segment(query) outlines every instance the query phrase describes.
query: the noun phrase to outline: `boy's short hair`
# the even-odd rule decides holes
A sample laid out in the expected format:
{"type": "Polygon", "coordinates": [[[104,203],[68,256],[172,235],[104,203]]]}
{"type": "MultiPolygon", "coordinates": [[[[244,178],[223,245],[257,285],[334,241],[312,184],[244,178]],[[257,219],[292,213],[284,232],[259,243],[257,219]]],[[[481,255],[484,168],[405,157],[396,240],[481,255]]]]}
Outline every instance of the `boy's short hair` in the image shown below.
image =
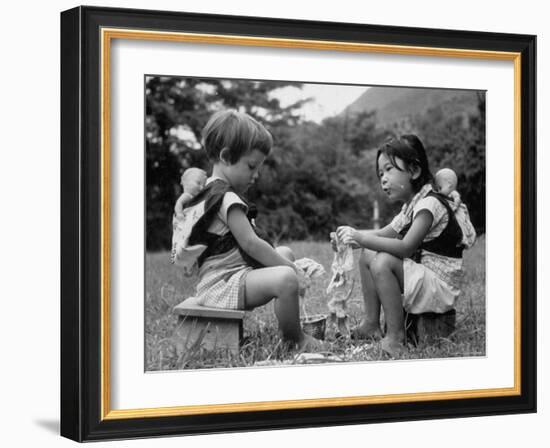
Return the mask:
{"type": "Polygon", "coordinates": [[[202,143],[210,160],[219,161],[220,153],[224,147],[228,149],[228,162],[232,164],[236,163],[242,156],[255,149],[267,156],[271,149],[273,143],[272,136],[263,125],[247,114],[239,112],[231,109],[217,112],[209,119],[202,132],[202,143]]]}

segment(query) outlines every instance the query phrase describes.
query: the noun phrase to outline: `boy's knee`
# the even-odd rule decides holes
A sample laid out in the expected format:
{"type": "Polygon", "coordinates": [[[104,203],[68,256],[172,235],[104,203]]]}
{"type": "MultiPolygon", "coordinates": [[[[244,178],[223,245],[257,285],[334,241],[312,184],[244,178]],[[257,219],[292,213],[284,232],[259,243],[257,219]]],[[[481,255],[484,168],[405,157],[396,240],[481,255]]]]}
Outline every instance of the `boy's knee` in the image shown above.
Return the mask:
{"type": "Polygon", "coordinates": [[[285,258],[291,261],[295,261],[295,257],[292,251],[289,247],[285,246],[280,246],[276,248],[276,251],[285,258]]]}
{"type": "Polygon", "coordinates": [[[289,267],[284,266],[280,268],[280,272],[278,276],[278,282],[277,289],[279,293],[278,295],[290,296],[294,295],[298,295],[299,287],[298,277],[293,269],[289,267]]]}

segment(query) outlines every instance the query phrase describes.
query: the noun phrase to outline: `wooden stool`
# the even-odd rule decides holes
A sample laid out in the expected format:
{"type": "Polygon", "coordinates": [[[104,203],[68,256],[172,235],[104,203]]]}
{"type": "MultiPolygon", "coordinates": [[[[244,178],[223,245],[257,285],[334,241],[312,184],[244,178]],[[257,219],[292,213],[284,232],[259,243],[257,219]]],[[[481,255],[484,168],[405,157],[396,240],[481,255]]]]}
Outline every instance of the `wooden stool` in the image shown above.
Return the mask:
{"type": "Polygon", "coordinates": [[[456,320],[456,310],[453,309],[445,313],[433,313],[431,312],[419,314],[406,314],[405,325],[407,332],[407,339],[416,344],[420,342],[432,341],[438,338],[447,337],[455,330],[456,320]]]}
{"type": "Polygon", "coordinates": [[[230,350],[233,354],[238,355],[240,344],[243,334],[243,319],[246,311],[204,307],[197,304],[195,298],[189,298],[174,307],[173,312],[179,316],[178,321],[178,328],[177,332],[179,341],[183,343],[183,350],[186,350],[195,344],[199,344],[209,351],[220,348],[230,350]]]}

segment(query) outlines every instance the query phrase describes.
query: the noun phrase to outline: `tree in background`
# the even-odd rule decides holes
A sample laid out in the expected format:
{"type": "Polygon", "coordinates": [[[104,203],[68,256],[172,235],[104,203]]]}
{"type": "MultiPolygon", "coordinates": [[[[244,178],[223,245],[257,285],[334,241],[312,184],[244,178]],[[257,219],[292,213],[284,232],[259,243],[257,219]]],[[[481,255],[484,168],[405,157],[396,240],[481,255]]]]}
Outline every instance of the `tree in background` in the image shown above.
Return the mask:
{"type": "Polygon", "coordinates": [[[469,210],[472,222],[478,233],[485,233],[486,206],[485,187],[486,183],[485,172],[486,163],[485,94],[478,91],[477,96],[477,113],[452,116],[445,115],[438,106],[428,110],[426,114],[416,118],[414,124],[419,135],[425,144],[433,173],[444,167],[449,167],[457,173],[458,179],[458,189],[469,210]]]}
{"type": "Polygon", "coordinates": [[[258,222],[275,240],[315,240],[328,241],[330,232],[340,225],[347,224],[363,228],[372,227],[372,208],[374,199],[381,193],[375,174],[375,169],[370,166],[371,160],[364,156],[368,148],[375,147],[389,135],[387,131],[376,128],[376,114],[371,112],[325,118],[321,124],[310,122],[302,122],[293,127],[288,127],[275,135],[275,148],[267,161],[257,186],[250,196],[257,204],[260,211],[258,222]]]}
{"type": "Polygon", "coordinates": [[[241,80],[227,80],[167,77],[147,77],[146,82],[146,118],[145,122],[146,142],[146,242],[147,250],[169,249],[171,240],[171,219],[173,207],[177,196],[181,191],[179,184],[180,175],[187,167],[196,166],[208,170],[208,162],[205,152],[201,151],[200,134],[209,117],[216,111],[223,108],[234,108],[249,114],[265,125],[273,133],[275,138],[285,133],[285,129],[296,125],[300,118],[297,111],[306,100],[302,100],[284,107],[271,94],[274,90],[290,86],[300,88],[302,84],[291,82],[261,82],[241,80]]]}
{"type": "MultiPolygon", "coordinates": [[[[347,160],[350,166],[338,165],[348,181],[347,189],[354,191],[349,185],[356,181],[360,181],[368,192],[362,198],[368,203],[359,208],[362,216],[360,227],[372,227],[370,205],[376,200],[380,206],[380,220],[382,225],[389,222],[400,209],[401,205],[390,203],[380,188],[376,172],[376,148],[385,140],[390,137],[411,133],[417,134],[424,143],[433,173],[444,167],[451,167],[457,174],[459,183],[458,189],[469,209],[472,221],[478,233],[485,233],[485,94],[479,91],[476,95],[477,107],[472,111],[466,112],[462,109],[453,109],[452,102],[437,104],[423,112],[388,123],[380,124],[374,111],[365,111],[324,120],[322,125],[327,133],[334,137],[341,135],[343,139],[340,156],[334,155],[329,166],[336,166],[338,160],[347,160]]],[[[350,211],[340,210],[335,206],[334,210],[338,210],[337,218],[353,224],[355,218],[350,211]]],[[[340,197],[347,204],[353,204],[351,197],[340,197]]],[[[318,134],[323,136],[323,131],[318,130],[318,134]]]]}
{"type": "Polygon", "coordinates": [[[170,249],[172,207],[181,189],[179,182],[180,175],[187,167],[197,166],[209,171],[209,164],[200,142],[200,132],[212,113],[222,108],[234,108],[250,114],[267,127],[274,137],[274,146],[262,169],[258,182],[248,193],[248,197],[259,209],[258,225],[264,229],[274,241],[311,239],[328,241],[329,233],[340,225],[346,224],[362,228],[373,228],[372,209],[375,200],[379,203],[380,221],[383,226],[397,213],[401,205],[390,203],[381,189],[376,174],[376,148],[389,137],[406,133],[416,133],[425,144],[433,171],[446,166],[456,170],[459,180],[459,190],[471,213],[472,221],[480,233],[485,231],[485,95],[479,93],[477,111],[473,113],[453,112],[452,105],[437,105],[413,116],[409,116],[392,123],[379,123],[375,111],[362,111],[326,118],[319,124],[302,120],[298,112],[306,99],[283,107],[272,93],[284,87],[301,88],[301,84],[288,82],[226,80],[161,77],[151,77],[146,80],[147,238],[147,250],[170,249]]]}

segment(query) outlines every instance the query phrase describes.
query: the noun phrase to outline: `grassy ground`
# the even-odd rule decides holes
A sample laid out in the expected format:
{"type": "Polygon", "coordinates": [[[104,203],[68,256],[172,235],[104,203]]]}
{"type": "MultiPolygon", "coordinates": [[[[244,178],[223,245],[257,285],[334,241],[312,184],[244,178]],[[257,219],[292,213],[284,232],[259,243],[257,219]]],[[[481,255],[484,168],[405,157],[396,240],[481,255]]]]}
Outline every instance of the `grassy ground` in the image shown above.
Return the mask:
{"type": "MultiPolygon", "coordinates": [[[[193,296],[194,279],[185,279],[169,261],[169,253],[146,254],[146,336],[146,370],[169,370],[187,368],[204,368],[296,363],[296,353],[291,351],[281,342],[277,332],[277,323],[271,303],[247,314],[244,323],[244,342],[238,356],[233,356],[226,351],[206,352],[198,346],[182,351],[176,340],[177,319],[170,310],[185,297],[193,296]]],[[[463,294],[457,304],[457,323],[455,332],[448,337],[415,346],[409,344],[409,349],[400,359],[438,358],[485,355],[485,237],[481,236],[471,250],[464,252],[465,276],[463,294]]],[[[344,361],[367,361],[388,359],[376,342],[359,342],[330,338],[328,350],[344,361]]],[[[310,242],[295,242],[289,244],[297,258],[306,256],[319,262],[329,271],[333,253],[328,243],[310,242]]],[[[314,281],[302,304],[307,315],[327,313],[325,291],[329,275],[314,281]]],[[[356,268],[353,273],[355,287],[348,303],[351,326],[360,321],[362,310],[362,298],[359,276],[356,268]]]]}

